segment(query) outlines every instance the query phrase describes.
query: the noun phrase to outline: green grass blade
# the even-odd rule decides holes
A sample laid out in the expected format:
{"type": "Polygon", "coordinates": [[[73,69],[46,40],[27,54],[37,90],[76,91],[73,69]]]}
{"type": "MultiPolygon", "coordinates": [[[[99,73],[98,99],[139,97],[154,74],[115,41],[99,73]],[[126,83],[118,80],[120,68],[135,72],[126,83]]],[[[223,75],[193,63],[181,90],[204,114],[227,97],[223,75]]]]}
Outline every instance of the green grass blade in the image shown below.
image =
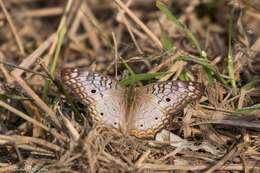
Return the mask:
{"type": "Polygon", "coordinates": [[[260,104],[257,104],[253,105],[249,107],[245,107],[241,109],[236,110],[237,112],[246,113],[250,113],[256,110],[260,110],[260,104]]]}
{"type": "Polygon", "coordinates": [[[130,76],[130,77],[123,80],[120,82],[124,85],[127,85],[137,82],[137,81],[146,80],[152,79],[157,77],[161,77],[171,73],[173,72],[158,72],[156,73],[151,73],[137,74],[134,76],[130,76]]]}
{"type": "Polygon", "coordinates": [[[160,28],[161,34],[161,35],[163,42],[167,50],[171,50],[173,47],[172,43],[171,43],[170,39],[167,34],[165,30],[161,24],[159,20],[158,23],[160,28]]]}
{"type": "Polygon", "coordinates": [[[200,47],[198,42],[191,32],[187,27],[187,26],[183,24],[175,18],[175,17],[166,7],[162,2],[158,1],[157,0],[156,6],[172,21],[183,29],[184,31],[193,42],[199,53],[201,53],[201,57],[202,55],[202,51],[200,47]]]}
{"type": "MultiPolygon", "coordinates": [[[[63,27],[60,31],[58,35],[58,40],[54,57],[51,63],[50,69],[50,73],[52,76],[55,70],[56,66],[56,65],[60,52],[65,33],[66,33],[66,27],[63,27]]],[[[68,93],[62,85],[61,83],[55,80],[54,81],[54,82],[59,89],[65,96],[67,100],[71,105],[72,109],[75,113],[75,117],[78,122],[83,122],[84,119],[83,118],[80,114],[80,113],[75,105],[72,100],[68,93]]],[[[44,101],[47,97],[48,92],[51,81],[49,78],[47,78],[44,85],[42,98],[44,101]]]]}
{"type": "MultiPolygon", "coordinates": [[[[60,51],[62,44],[63,39],[66,32],[66,27],[63,27],[60,31],[58,35],[58,40],[56,49],[54,57],[51,64],[50,71],[50,73],[52,76],[56,67],[56,63],[58,59],[60,51]]],[[[49,88],[51,81],[48,77],[45,81],[45,84],[43,90],[42,99],[45,100],[46,100],[49,88]]]]}
{"type": "Polygon", "coordinates": [[[70,103],[72,109],[75,114],[75,117],[76,121],[81,122],[85,121],[84,120],[84,118],[83,118],[78,110],[78,109],[72,100],[70,96],[66,90],[63,86],[64,85],[59,85],[59,84],[57,85],[62,92],[65,96],[67,101],[70,103]]]}
{"type": "Polygon", "coordinates": [[[180,57],[175,60],[179,60],[192,61],[201,65],[206,68],[208,68],[206,69],[210,72],[208,73],[212,73],[215,74],[217,79],[223,84],[226,89],[230,89],[226,81],[222,77],[217,68],[209,64],[207,60],[203,59],[194,58],[190,57],[180,57]]]}
{"type": "MultiPolygon", "coordinates": [[[[187,27],[187,26],[178,21],[172,13],[168,10],[164,4],[159,1],[157,1],[156,5],[169,19],[182,28],[187,35],[192,41],[196,48],[200,54],[200,56],[204,58],[205,59],[207,59],[207,55],[206,52],[202,51],[196,38],[195,37],[187,27]]],[[[213,78],[211,74],[209,69],[208,68],[203,66],[204,69],[207,75],[209,82],[210,85],[213,86],[213,78]]]]}
{"type": "Polygon", "coordinates": [[[256,79],[254,80],[253,80],[241,87],[241,89],[243,89],[247,90],[251,88],[260,83],[260,79],[256,79]]]}
{"type": "Polygon", "coordinates": [[[231,41],[232,35],[232,26],[234,17],[235,7],[233,7],[231,11],[229,22],[228,29],[228,70],[231,81],[231,84],[233,88],[236,88],[236,83],[235,79],[234,68],[232,54],[232,45],[231,41]]]}
{"type": "Polygon", "coordinates": [[[188,77],[185,69],[183,69],[178,78],[179,78],[179,80],[187,81],[190,79],[188,77]]]}

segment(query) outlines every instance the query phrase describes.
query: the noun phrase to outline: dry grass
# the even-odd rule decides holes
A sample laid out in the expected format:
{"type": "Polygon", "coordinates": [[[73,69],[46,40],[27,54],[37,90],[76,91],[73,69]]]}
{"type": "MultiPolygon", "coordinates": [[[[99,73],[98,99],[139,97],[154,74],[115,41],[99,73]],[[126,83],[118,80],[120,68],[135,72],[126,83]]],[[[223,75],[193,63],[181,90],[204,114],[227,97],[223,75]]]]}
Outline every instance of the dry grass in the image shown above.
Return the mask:
{"type": "MultiPolygon", "coordinates": [[[[0,0],[0,58],[1,62],[0,67],[0,172],[24,171],[33,172],[39,171],[46,172],[183,172],[194,170],[209,172],[260,172],[260,90],[259,86],[260,60],[259,54],[260,46],[260,16],[259,1],[245,1],[219,2],[215,4],[210,1],[164,1],[167,7],[181,23],[185,24],[194,36],[203,52],[194,45],[185,29],[168,18],[165,13],[157,8],[155,1],[144,1],[98,0],[87,1],[83,0],[52,1],[36,0],[0,0]],[[157,141],[117,135],[114,131],[99,124],[94,124],[79,103],[79,110],[85,117],[85,121],[80,123],[76,121],[77,117],[56,86],[52,82],[47,92],[43,91],[46,77],[44,66],[51,66],[58,42],[58,32],[65,26],[67,30],[57,62],[53,76],[59,79],[59,73],[63,67],[84,67],[113,76],[121,80],[130,75],[144,73],[173,72],[159,78],[163,80],[189,79],[202,82],[206,88],[204,96],[197,103],[184,109],[184,113],[174,117],[167,129],[186,140],[188,147],[171,145],[166,141],[157,141]],[[228,24],[232,7],[235,7],[232,29],[232,44],[228,44],[228,24]],[[177,53],[169,48],[173,45],[177,53]]],[[[156,80],[144,80],[145,84],[156,80]]]]}

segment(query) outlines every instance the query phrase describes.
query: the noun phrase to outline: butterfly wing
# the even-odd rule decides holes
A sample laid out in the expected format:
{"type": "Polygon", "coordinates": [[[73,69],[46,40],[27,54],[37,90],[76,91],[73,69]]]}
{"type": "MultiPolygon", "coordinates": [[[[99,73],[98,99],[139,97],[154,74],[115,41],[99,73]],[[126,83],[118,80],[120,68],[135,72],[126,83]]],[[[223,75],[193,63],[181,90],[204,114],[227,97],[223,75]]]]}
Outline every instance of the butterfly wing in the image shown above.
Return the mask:
{"type": "Polygon", "coordinates": [[[64,68],[61,73],[61,78],[63,82],[67,86],[71,89],[74,94],[79,97],[82,102],[87,105],[88,110],[90,114],[95,120],[111,126],[115,128],[120,129],[122,125],[122,117],[125,113],[124,105],[124,101],[125,87],[123,86],[117,81],[108,76],[98,73],[82,68],[83,69],[71,68],[64,68]]]}
{"type": "Polygon", "coordinates": [[[136,95],[135,102],[132,108],[131,115],[131,123],[128,128],[130,134],[135,136],[139,138],[146,137],[154,137],[157,132],[158,132],[169,122],[171,114],[177,113],[193,100],[201,97],[203,92],[203,88],[202,84],[197,82],[179,81],[166,81],[152,84],[136,89],[136,95]]]}

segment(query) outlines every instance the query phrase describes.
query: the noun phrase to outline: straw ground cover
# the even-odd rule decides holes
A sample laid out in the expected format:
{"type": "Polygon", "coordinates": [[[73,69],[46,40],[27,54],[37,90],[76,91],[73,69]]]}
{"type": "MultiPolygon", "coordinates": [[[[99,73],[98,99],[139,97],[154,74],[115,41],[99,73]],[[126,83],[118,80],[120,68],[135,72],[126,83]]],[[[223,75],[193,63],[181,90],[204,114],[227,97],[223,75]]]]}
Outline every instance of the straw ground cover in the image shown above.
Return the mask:
{"type": "Polygon", "coordinates": [[[260,59],[259,55],[260,45],[259,31],[260,17],[259,1],[234,1],[230,2],[218,1],[145,1],[97,0],[93,1],[79,0],[56,1],[32,0],[0,0],[0,82],[0,172],[14,171],[73,172],[170,172],[198,170],[206,172],[260,172],[260,134],[260,94],[259,89],[260,59]],[[111,129],[100,124],[94,124],[86,111],[86,105],[82,105],[79,100],[68,97],[59,81],[61,69],[67,67],[83,67],[115,77],[125,85],[135,84],[137,87],[158,81],[175,80],[189,80],[201,82],[206,87],[202,98],[188,106],[179,115],[172,115],[173,119],[166,129],[186,140],[188,146],[201,146],[199,149],[172,146],[167,142],[118,135],[111,129]]]}

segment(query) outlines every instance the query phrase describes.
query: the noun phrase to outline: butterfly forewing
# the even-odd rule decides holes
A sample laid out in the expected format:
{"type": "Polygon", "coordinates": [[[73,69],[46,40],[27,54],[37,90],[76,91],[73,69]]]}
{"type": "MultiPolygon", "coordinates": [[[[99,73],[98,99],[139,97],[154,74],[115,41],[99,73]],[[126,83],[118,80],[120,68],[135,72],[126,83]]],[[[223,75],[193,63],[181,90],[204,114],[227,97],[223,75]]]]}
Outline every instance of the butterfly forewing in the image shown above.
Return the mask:
{"type": "Polygon", "coordinates": [[[152,137],[166,125],[170,119],[171,114],[177,113],[193,100],[201,97],[203,90],[203,85],[197,82],[173,81],[167,81],[165,82],[160,82],[151,84],[141,88],[137,88],[136,95],[136,100],[134,104],[134,108],[131,113],[132,117],[131,123],[129,128],[130,134],[134,135],[139,138],[146,137],[152,137]]]}
{"type": "Polygon", "coordinates": [[[125,87],[120,84],[119,82],[108,76],[99,73],[93,72],[87,69],[67,68],[62,69],[61,78],[65,85],[69,87],[76,96],[80,97],[80,100],[87,105],[88,110],[93,118],[98,121],[112,126],[118,129],[122,126],[122,118],[121,116],[125,114],[124,101],[125,87]]]}

